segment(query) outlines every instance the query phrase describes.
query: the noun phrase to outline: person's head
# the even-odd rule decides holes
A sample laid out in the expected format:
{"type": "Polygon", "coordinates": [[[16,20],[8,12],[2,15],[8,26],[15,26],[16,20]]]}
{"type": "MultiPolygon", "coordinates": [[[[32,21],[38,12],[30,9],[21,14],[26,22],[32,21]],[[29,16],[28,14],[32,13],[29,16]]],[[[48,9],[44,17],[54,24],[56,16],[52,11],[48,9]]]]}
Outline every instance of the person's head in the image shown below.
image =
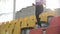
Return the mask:
{"type": "Polygon", "coordinates": [[[45,0],[36,0],[35,3],[36,1],[36,5],[43,5],[44,4],[45,6],[46,2],[45,0]]]}

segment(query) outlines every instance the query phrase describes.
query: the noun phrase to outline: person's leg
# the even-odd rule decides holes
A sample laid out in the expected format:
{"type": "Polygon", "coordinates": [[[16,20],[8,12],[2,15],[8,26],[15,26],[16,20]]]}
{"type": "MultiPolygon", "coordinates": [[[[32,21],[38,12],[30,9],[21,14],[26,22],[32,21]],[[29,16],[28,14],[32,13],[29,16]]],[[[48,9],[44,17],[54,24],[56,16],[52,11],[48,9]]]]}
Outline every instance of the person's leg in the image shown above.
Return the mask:
{"type": "Polygon", "coordinates": [[[43,11],[43,5],[37,5],[36,8],[36,14],[37,24],[41,27],[40,19],[39,16],[43,11]]]}

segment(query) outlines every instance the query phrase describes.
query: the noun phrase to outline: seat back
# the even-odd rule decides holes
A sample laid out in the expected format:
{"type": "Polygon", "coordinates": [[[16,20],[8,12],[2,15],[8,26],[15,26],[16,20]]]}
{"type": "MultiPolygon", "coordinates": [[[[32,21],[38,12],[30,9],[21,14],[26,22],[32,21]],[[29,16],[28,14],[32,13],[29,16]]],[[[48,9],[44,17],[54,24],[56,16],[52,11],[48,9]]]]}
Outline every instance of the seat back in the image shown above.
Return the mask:
{"type": "Polygon", "coordinates": [[[56,27],[50,27],[46,29],[46,34],[60,34],[60,27],[58,26],[54,26],[56,27]]]}
{"type": "Polygon", "coordinates": [[[43,34],[42,31],[42,29],[38,28],[40,29],[34,29],[30,30],[30,34],[43,34]]]}
{"type": "Polygon", "coordinates": [[[60,26],[60,16],[58,17],[53,17],[50,22],[50,27],[53,26],[53,27],[56,26],[60,26]]]}
{"type": "Polygon", "coordinates": [[[46,29],[46,34],[60,34],[60,16],[58,17],[54,17],[51,19],[49,27],[46,29]]]}

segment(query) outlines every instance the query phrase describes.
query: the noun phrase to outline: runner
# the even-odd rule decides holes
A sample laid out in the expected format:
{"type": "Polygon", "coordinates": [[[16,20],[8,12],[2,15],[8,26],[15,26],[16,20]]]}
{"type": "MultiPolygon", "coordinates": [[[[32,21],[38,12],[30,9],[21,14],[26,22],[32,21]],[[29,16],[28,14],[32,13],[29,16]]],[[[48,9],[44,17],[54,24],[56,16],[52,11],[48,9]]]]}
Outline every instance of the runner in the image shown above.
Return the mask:
{"type": "Polygon", "coordinates": [[[36,14],[37,24],[41,27],[40,19],[39,16],[43,11],[43,4],[45,4],[45,0],[36,0],[36,14]]]}

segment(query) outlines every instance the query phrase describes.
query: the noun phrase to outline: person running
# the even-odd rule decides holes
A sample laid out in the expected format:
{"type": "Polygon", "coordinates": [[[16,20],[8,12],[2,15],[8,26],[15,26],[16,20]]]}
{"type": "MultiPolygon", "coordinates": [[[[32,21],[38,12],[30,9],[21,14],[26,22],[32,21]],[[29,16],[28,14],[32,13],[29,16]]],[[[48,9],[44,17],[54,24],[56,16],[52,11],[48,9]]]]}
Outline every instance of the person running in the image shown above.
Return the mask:
{"type": "Polygon", "coordinates": [[[43,4],[45,4],[45,0],[36,0],[36,13],[35,11],[36,15],[37,23],[41,28],[41,26],[39,15],[43,12],[44,8],[43,10],[43,4]]]}

